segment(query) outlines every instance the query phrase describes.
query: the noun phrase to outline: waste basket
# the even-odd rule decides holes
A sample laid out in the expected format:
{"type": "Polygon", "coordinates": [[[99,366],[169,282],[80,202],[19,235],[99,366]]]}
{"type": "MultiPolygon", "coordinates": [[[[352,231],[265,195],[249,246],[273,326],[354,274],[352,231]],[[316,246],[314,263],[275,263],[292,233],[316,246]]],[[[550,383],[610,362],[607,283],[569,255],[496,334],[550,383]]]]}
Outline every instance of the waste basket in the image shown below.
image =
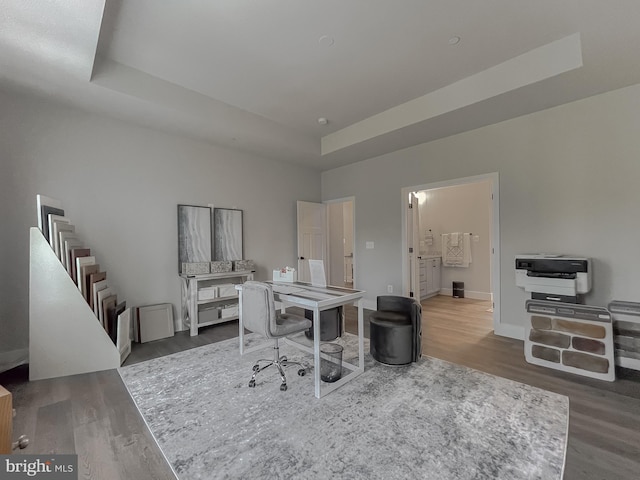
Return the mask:
{"type": "Polygon", "coordinates": [[[320,366],[320,372],[321,380],[328,383],[335,382],[341,378],[342,370],[342,362],[343,346],[333,343],[325,343],[320,346],[320,353],[321,357],[320,366]]]}
{"type": "Polygon", "coordinates": [[[458,282],[454,281],[453,284],[453,295],[451,295],[455,298],[464,298],[464,282],[458,282]]]}

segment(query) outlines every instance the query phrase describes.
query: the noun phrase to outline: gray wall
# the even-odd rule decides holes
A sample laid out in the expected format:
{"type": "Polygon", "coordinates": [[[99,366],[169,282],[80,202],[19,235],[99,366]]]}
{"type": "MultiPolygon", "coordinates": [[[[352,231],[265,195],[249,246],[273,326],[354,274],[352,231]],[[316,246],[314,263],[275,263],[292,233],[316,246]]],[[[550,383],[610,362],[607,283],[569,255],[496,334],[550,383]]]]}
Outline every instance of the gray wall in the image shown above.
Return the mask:
{"type": "Polygon", "coordinates": [[[593,257],[593,289],[586,299],[587,303],[604,306],[613,299],[640,301],[640,225],[638,211],[640,202],[640,84],[443,139],[423,144],[322,173],[322,200],[355,196],[356,229],[358,266],[356,274],[358,287],[367,291],[366,298],[370,300],[385,292],[387,284],[394,284],[394,291],[402,291],[401,188],[499,171],[500,199],[501,323],[521,327],[524,323],[523,306],[527,295],[514,284],[514,256],[518,253],[540,252],[573,254],[593,257]],[[365,249],[365,241],[375,241],[375,249],[365,249]]]}
{"type": "Polygon", "coordinates": [[[468,232],[473,234],[471,244],[472,262],[468,268],[441,267],[441,285],[443,293],[452,294],[452,281],[460,281],[465,283],[465,297],[491,300],[490,250],[491,246],[491,185],[489,180],[462,185],[432,189],[424,191],[426,199],[419,203],[421,249],[425,248],[425,253],[436,252],[443,253],[441,234],[453,232],[468,232]],[[423,245],[427,229],[431,229],[434,238],[431,246],[423,245]],[[477,241],[472,240],[477,236],[477,241]]]}
{"type": "Polygon", "coordinates": [[[40,193],[62,201],[67,215],[108,274],[109,283],[117,289],[119,299],[126,299],[129,306],[168,302],[179,308],[180,288],[177,270],[177,203],[244,209],[244,256],[257,262],[259,278],[270,278],[272,268],[296,264],[296,200],[320,201],[320,174],[311,170],[215,147],[206,143],[155,131],[46,102],[40,99],[0,92],[0,198],[2,202],[0,237],[0,267],[0,370],[11,352],[26,348],[28,344],[28,291],[29,227],[37,225],[36,194],[40,193]]]}

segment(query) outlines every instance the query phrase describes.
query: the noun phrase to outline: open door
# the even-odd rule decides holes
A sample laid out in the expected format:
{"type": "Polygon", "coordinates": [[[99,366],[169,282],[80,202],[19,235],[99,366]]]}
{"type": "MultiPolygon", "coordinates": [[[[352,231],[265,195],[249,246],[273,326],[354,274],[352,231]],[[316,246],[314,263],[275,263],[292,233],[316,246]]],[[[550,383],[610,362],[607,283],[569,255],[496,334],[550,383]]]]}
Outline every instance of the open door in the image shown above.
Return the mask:
{"type": "Polygon", "coordinates": [[[322,260],[325,264],[325,271],[327,267],[326,262],[326,230],[327,226],[326,213],[326,205],[319,203],[297,201],[297,226],[298,248],[298,263],[297,268],[299,281],[310,282],[310,276],[308,260],[311,259],[322,260]]]}
{"type": "Polygon", "coordinates": [[[415,298],[420,302],[420,270],[419,263],[420,259],[419,252],[419,209],[417,196],[412,192],[409,195],[407,215],[407,235],[408,243],[409,277],[409,289],[408,296],[415,298]]]}

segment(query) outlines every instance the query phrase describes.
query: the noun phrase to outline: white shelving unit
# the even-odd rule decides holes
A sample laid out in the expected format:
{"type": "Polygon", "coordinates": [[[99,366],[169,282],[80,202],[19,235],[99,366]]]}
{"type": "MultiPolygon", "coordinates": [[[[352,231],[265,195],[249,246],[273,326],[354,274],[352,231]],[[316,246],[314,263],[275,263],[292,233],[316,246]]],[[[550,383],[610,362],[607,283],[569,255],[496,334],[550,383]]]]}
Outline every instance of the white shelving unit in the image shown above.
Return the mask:
{"type": "Polygon", "coordinates": [[[237,307],[238,301],[237,291],[235,289],[235,284],[243,283],[248,280],[253,280],[253,271],[234,271],[230,272],[205,274],[199,275],[181,275],[182,297],[182,320],[184,324],[189,326],[191,336],[198,335],[198,328],[239,319],[238,313],[226,315],[225,311],[233,310],[233,306],[237,307]],[[216,292],[216,296],[212,298],[203,298],[202,292],[206,290],[210,291],[213,287],[216,292]],[[217,290],[226,285],[230,285],[229,291],[230,295],[219,295],[217,290]],[[225,306],[232,307],[225,310],[225,306]]]}
{"type": "Polygon", "coordinates": [[[117,347],[97,320],[94,313],[37,227],[31,227],[30,232],[29,325],[29,377],[31,381],[117,368],[120,366],[120,354],[117,347]]]}

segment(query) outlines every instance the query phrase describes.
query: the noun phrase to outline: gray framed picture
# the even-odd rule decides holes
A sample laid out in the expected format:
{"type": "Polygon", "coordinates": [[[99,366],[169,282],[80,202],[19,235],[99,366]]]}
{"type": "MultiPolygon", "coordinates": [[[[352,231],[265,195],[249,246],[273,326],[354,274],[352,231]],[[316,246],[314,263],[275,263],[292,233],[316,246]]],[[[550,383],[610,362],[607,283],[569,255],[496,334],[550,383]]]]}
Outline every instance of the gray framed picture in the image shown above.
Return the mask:
{"type": "Polygon", "coordinates": [[[236,209],[214,208],[213,220],[214,236],[214,261],[230,261],[243,259],[243,211],[236,209]]]}
{"type": "Polygon", "coordinates": [[[210,262],[212,254],[212,237],[211,208],[207,207],[187,205],[178,205],[178,236],[179,258],[179,272],[183,263],[189,263],[210,262]]]}

